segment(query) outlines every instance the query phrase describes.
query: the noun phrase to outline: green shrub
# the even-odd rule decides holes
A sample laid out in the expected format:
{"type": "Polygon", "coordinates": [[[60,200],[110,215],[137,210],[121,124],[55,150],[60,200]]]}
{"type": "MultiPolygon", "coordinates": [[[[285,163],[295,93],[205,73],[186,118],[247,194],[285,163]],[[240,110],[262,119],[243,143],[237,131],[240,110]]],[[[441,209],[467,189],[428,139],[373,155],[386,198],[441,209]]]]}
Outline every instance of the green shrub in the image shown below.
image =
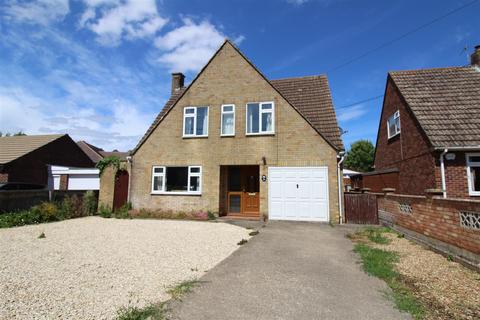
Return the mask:
{"type": "Polygon", "coordinates": [[[91,190],[87,191],[86,191],[83,197],[83,204],[84,210],[86,215],[93,215],[96,213],[97,209],[97,199],[94,192],[91,190]]]}
{"type": "Polygon", "coordinates": [[[58,209],[57,216],[59,220],[61,220],[70,219],[72,216],[72,203],[70,197],[66,196],[58,205],[58,209]]]}
{"type": "Polygon", "coordinates": [[[131,210],[132,206],[130,202],[127,202],[120,208],[115,211],[115,218],[122,219],[132,218],[131,217],[129,213],[129,210],[131,210]]]}
{"type": "Polygon", "coordinates": [[[26,210],[24,211],[7,213],[0,215],[0,228],[6,228],[31,224],[36,224],[42,222],[40,216],[39,211],[30,211],[26,210]]]}
{"type": "Polygon", "coordinates": [[[216,216],[213,212],[209,211],[208,212],[208,220],[216,220],[216,216]]]}
{"type": "Polygon", "coordinates": [[[101,204],[98,210],[98,213],[101,217],[106,218],[111,218],[112,214],[112,210],[109,207],[102,204],[102,206],[101,204]]]}
{"type": "Polygon", "coordinates": [[[58,208],[57,207],[54,203],[50,202],[43,202],[40,204],[35,206],[30,209],[30,212],[39,217],[39,222],[46,222],[57,221],[58,208]]]}

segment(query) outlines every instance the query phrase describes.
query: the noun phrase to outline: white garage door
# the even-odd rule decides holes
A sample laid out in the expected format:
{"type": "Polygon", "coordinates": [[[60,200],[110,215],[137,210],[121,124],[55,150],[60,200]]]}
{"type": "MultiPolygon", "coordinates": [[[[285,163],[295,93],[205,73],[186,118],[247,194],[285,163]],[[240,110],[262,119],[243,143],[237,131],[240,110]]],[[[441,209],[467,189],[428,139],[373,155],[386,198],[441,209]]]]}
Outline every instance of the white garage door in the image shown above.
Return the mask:
{"type": "Polygon", "coordinates": [[[323,221],[329,221],[328,181],[328,167],[270,167],[268,179],[269,183],[268,189],[269,191],[269,218],[273,220],[323,221]]]}
{"type": "Polygon", "coordinates": [[[68,178],[68,190],[99,190],[100,184],[100,179],[98,174],[70,174],[68,178]]]}

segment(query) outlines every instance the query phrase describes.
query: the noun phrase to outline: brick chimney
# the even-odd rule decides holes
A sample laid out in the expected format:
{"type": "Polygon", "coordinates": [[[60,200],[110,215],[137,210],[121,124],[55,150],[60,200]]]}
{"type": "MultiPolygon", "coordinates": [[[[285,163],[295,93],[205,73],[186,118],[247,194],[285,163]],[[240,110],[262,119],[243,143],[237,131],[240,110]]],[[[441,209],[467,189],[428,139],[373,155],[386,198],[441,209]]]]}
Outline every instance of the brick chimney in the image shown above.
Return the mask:
{"type": "Polygon", "coordinates": [[[183,73],[172,73],[172,80],[171,93],[173,94],[179,90],[180,88],[184,87],[184,81],[185,77],[183,73]]]}
{"type": "Polygon", "coordinates": [[[471,57],[471,65],[474,66],[475,66],[480,68],[480,45],[476,45],[478,46],[475,46],[475,51],[471,54],[470,59],[471,57]]]}

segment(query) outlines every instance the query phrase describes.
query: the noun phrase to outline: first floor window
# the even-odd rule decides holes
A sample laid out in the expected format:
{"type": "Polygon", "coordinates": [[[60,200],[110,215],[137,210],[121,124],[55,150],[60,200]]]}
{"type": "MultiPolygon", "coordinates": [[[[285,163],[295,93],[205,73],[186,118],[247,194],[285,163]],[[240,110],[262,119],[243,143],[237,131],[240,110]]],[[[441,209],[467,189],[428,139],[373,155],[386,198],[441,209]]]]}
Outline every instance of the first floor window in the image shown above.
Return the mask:
{"type": "Polygon", "coordinates": [[[183,167],[179,166],[178,167],[154,166],[152,174],[152,193],[194,193],[199,194],[201,191],[201,166],[187,166],[183,167]]]}
{"type": "Polygon", "coordinates": [[[476,195],[480,196],[480,153],[476,154],[466,154],[467,162],[467,174],[469,190],[469,194],[472,195],[476,195]]]}
{"type": "Polygon", "coordinates": [[[233,105],[222,105],[221,122],[221,135],[224,136],[231,136],[235,135],[235,106],[233,105]]]}
{"type": "Polygon", "coordinates": [[[387,122],[388,138],[391,138],[399,134],[400,132],[400,116],[399,111],[396,111],[393,115],[388,118],[387,122]]]}
{"type": "Polygon", "coordinates": [[[208,136],[208,107],[186,107],[184,110],[184,124],[183,135],[186,137],[204,136],[208,136]]]}
{"type": "Polygon", "coordinates": [[[274,106],[273,102],[264,102],[260,103],[251,103],[247,104],[247,134],[265,134],[274,133],[274,106]]]}

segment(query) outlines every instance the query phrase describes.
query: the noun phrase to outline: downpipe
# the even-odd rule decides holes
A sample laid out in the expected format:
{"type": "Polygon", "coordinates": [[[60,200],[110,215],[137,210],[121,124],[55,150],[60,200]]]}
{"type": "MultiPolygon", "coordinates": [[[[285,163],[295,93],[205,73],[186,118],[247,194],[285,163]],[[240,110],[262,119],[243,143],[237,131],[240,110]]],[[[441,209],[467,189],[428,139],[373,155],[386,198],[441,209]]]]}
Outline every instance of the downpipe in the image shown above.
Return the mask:
{"type": "Polygon", "coordinates": [[[345,158],[345,152],[341,151],[343,152],[339,152],[338,156],[341,160],[337,163],[337,167],[338,187],[338,194],[339,214],[340,219],[339,223],[343,225],[344,217],[343,209],[342,188],[342,178],[343,178],[341,174],[341,166],[345,158]]]}
{"type": "Polygon", "coordinates": [[[445,155],[448,151],[447,147],[440,155],[440,166],[441,174],[442,192],[443,198],[447,198],[446,185],[445,171],[444,158],[445,155]]]}

